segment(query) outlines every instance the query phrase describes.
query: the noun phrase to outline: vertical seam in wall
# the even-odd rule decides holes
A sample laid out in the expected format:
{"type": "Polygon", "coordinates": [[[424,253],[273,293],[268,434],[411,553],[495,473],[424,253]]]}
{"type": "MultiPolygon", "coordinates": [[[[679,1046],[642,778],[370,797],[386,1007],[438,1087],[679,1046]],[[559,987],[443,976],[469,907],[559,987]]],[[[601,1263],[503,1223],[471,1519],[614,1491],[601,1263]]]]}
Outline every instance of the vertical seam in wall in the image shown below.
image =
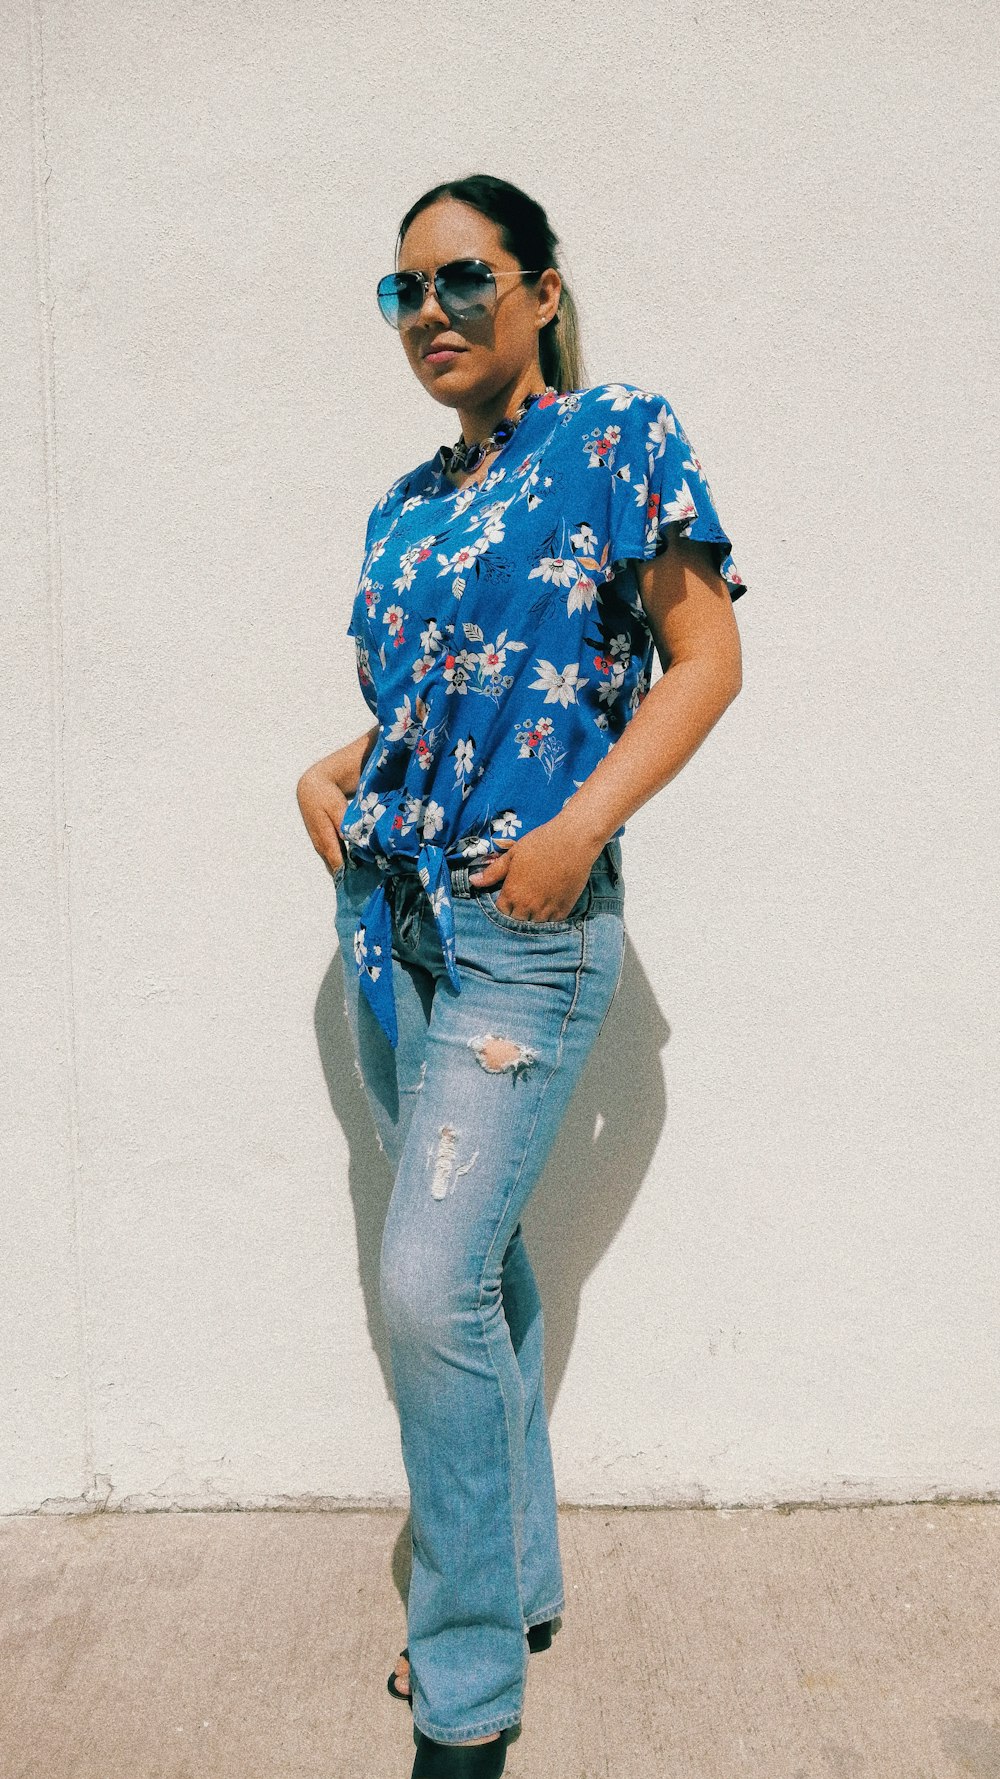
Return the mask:
{"type": "Polygon", "coordinates": [[[51,638],[50,703],[53,749],[53,824],[60,937],[65,1069],[65,1094],[76,1285],[77,1383],[83,1423],[83,1497],[92,1500],[94,1489],[94,1440],[88,1331],[86,1275],[83,1257],[84,1214],[81,1169],[80,1118],[73,941],[70,837],[66,772],[66,684],[59,503],[53,322],[54,297],[51,282],[49,216],[46,191],[49,174],[44,79],[43,0],[28,0],[31,43],[31,87],[35,249],[39,315],[39,363],[43,417],[46,530],[46,586],[51,638]]]}

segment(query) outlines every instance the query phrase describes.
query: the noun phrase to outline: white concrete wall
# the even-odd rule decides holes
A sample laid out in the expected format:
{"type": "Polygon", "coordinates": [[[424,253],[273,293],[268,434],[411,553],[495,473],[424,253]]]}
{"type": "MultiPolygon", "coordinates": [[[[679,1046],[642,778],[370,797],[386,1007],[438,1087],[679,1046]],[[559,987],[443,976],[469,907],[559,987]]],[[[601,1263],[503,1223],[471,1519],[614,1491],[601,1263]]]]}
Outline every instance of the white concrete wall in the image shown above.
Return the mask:
{"type": "Polygon", "coordinates": [[[456,430],[419,389],[372,299],[407,204],[436,179],[486,169],[517,180],[549,206],[583,314],[590,380],[634,380],[667,393],[700,452],[750,592],[736,607],[746,651],[744,693],[682,776],[629,821],[624,841],[630,943],[620,995],[525,1223],[545,1294],[555,1462],[565,1502],[753,1502],[992,1494],[1000,1487],[995,1116],[997,414],[995,23],[987,5],[606,4],[362,6],[2,0],[2,580],[5,621],[3,962],[2,1511],[406,1499],[376,1281],[388,1180],[349,1056],[328,880],[300,825],[293,790],[302,767],[367,726],[345,630],[369,509],[388,482],[456,430]]]}

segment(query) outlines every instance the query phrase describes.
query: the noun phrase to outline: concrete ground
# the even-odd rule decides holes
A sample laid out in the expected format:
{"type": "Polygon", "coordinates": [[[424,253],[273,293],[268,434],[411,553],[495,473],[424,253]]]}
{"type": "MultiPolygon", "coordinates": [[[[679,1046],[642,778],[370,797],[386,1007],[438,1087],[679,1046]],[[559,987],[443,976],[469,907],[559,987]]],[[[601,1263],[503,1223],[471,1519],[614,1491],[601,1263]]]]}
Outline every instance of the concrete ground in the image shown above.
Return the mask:
{"type": "MultiPolygon", "coordinates": [[[[953,1504],[782,1510],[563,1510],[560,1523],[568,1608],[550,1651],[531,1655],[523,1727],[506,1755],[510,1779],[919,1779],[1000,1779],[1000,1505],[953,1504]]],[[[386,1691],[386,1676],[404,1642],[409,1523],[403,1510],[120,1514],[75,1517],[25,1516],[0,1520],[0,1774],[3,1779],[409,1779],[414,1750],[410,1710],[386,1691]]]]}

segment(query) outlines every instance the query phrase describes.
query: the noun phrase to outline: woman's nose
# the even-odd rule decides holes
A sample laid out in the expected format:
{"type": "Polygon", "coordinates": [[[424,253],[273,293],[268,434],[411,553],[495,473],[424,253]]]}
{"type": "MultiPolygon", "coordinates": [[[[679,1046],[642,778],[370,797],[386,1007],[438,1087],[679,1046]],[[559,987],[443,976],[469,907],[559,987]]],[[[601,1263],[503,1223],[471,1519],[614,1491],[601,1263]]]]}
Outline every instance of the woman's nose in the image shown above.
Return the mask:
{"type": "Polygon", "coordinates": [[[433,282],[425,292],[424,301],[415,320],[415,325],[440,328],[442,324],[446,327],[451,325],[447,312],[443,308],[434,286],[433,282]]]}

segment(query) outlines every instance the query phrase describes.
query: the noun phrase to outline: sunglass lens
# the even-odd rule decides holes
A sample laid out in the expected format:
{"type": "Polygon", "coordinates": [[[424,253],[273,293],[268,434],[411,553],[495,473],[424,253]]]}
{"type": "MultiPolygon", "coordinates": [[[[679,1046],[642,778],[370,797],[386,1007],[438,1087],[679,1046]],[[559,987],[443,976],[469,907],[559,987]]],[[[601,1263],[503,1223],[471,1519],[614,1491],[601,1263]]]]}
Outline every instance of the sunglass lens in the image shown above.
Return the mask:
{"type": "Polygon", "coordinates": [[[377,298],[380,310],[387,322],[398,329],[405,321],[418,313],[423,304],[423,288],[421,282],[412,274],[390,274],[380,280],[377,286],[377,298]]]}
{"type": "Polygon", "coordinates": [[[496,286],[489,268],[478,261],[457,261],[440,269],[437,278],[437,289],[442,305],[453,319],[471,321],[483,318],[490,310],[496,286]]]}

